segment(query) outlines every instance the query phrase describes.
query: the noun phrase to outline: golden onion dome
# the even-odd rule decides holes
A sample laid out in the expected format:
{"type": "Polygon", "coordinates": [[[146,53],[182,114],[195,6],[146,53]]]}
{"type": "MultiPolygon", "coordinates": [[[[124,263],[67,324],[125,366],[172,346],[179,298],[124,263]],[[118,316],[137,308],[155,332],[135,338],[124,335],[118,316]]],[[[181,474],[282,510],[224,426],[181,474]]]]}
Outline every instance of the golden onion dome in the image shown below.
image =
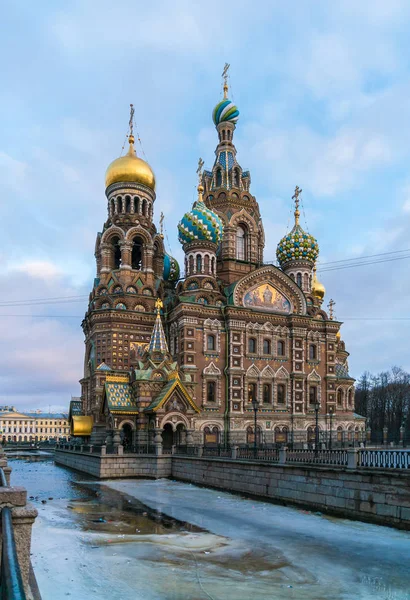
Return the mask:
{"type": "Polygon", "coordinates": [[[314,269],[313,281],[312,282],[311,291],[313,295],[314,296],[320,300],[324,300],[323,299],[325,295],[325,289],[324,285],[320,282],[318,280],[316,274],[316,266],[314,269]]]}
{"type": "Polygon", "coordinates": [[[114,183],[125,182],[136,182],[155,190],[155,176],[151,168],[148,163],[137,156],[134,147],[134,135],[129,135],[129,149],[126,155],[115,159],[107,168],[105,179],[106,188],[114,183]]]}
{"type": "Polygon", "coordinates": [[[336,334],[336,338],[338,342],[339,342],[341,338],[341,334],[339,330],[336,334]]]}

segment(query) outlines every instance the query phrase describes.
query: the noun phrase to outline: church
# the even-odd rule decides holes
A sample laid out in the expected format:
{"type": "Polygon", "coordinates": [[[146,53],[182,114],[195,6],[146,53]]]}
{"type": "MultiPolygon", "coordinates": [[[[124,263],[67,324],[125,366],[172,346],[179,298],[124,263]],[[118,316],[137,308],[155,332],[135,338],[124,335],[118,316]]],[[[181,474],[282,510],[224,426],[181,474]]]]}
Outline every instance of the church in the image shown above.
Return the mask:
{"type": "MultiPolygon", "coordinates": [[[[315,442],[316,417],[321,440],[327,440],[331,430],[335,442],[364,440],[365,420],[354,413],[354,380],[348,372],[348,355],[340,333],[341,323],[334,319],[332,300],[324,311],[325,288],[317,279],[315,267],[319,252],[317,240],[300,226],[300,188],[294,189],[294,225],[277,244],[277,265],[264,262],[265,233],[258,203],[251,190],[251,173],[239,165],[234,138],[240,112],[228,96],[229,90],[225,77],[224,94],[212,112],[217,142],[212,170],[203,170],[203,161],[198,162],[198,198],[182,217],[178,226],[178,236],[185,256],[183,270],[165,248],[161,224],[159,231],[154,222],[156,180],[151,166],[136,154],[131,111],[128,152],[111,163],[106,172],[107,218],[94,244],[97,272],[82,325],[85,337],[84,374],[81,382],[81,403],[69,411],[84,436],[90,436],[93,444],[111,443],[120,436],[125,447],[161,440],[164,450],[176,444],[251,444],[256,439],[259,444],[315,442]]],[[[71,434],[77,435],[75,422],[71,434]]]]}

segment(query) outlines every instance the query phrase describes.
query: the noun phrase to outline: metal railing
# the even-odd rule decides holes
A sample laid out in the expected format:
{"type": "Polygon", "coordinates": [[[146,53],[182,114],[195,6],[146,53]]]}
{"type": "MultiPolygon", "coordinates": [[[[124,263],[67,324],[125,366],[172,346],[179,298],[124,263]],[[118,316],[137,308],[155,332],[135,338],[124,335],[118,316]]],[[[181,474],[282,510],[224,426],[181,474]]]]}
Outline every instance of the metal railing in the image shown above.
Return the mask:
{"type": "Polygon", "coordinates": [[[212,457],[231,458],[232,454],[231,448],[224,446],[217,445],[219,446],[203,446],[202,457],[212,457]]]}
{"type": "MultiPolygon", "coordinates": [[[[12,518],[12,510],[8,507],[3,507],[1,511],[2,527],[2,546],[0,576],[0,600],[26,600],[26,595],[24,589],[20,566],[18,560],[12,518]]],[[[6,478],[3,469],[0,467],[0,479],[1,487],[8,487],[6,478]]]]}
{"type": "Polygon", "coordinates": [[[304,463],[330,465],[347,466],[348,462],[348,454],[346,450],[322,450],[317,453],[313,450],[286,450],[286,463],[304,463]]]}
{"type": "Polygon", "coordinates": [[[358,450],[358,466],[361,467],[379,468],[390,469],[410,469],[410,451],[402,450],[358,450]]]}
{"type": "Polygon", "coordinates": [[[279,448],[265,448],[257,447],[256,450],[252,447],[246,446],[248,447],[238,447],[236,455],[238,459],[253,460],[259,460],[269,462],[278,462],[279,458],[279,448]]]}

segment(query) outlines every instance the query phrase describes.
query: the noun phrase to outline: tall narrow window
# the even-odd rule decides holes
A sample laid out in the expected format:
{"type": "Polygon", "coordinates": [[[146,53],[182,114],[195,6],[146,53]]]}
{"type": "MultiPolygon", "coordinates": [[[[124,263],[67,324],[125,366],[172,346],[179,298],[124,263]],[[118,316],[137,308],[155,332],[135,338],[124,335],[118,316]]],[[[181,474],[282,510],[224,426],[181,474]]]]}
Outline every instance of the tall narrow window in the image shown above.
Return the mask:
{"type": "Polygon", "coordinates": [[[211,402],[211,403],[215,402],[216,398],[216,385],[214,381],[208,381],[207,384],[207,402],[211,402]]]}
{"type": "Polygon", "coordinates": [[[270,355],[271,353],[271,344],[270,340],[266,339],[264,339],[263,344],[263,353],[266,355],[270,355]]]}
{"type": "Polygon", "coordinates": [[[202,256],[198,254],[196,257],[196,271],[197,273],[201,273],[202,269],[202,256]]]}
{"type": "Polygon", "coordinates": [[[339,389],[337,392],[337,405],[340,407],[342,407],[342,400],[343,398],[342,393],[342,389],[339,389]]]}
{"type": "Polygon", "coordinates": [[[248,386],[248,401],[251,402],[257,398],[257,393],[256,383],[249,383],[248,386]]]}
{"type": "Polygon", "coordinates": [[[271,401],[271,385],[269,384],[264,384],[263,387],[263,403],[265,404],[269,404],[271,401]]]}
{"type": "Polygon", "coordinates": [[[277,389],[277,404],[285,404],[285,400],[286,388],[284,384],[278,384],[277,389]]]}
{"type": "Polygon", "coordinates": [[[215,336],[213,335],[208,335],[207,338],[207,350],[210,351],[214,351],[215,349],[215,336]]]}
{"type": "Polygon", "coordinates": [[[222,173],[221,169],[218,169],[216,173],[216,185],[217,187],[221,187],[222,185],[222,173]]]}
{"type": "Polygon", "coordinates": [[[143,243],[141,239],[137,237],[133,239],[132,252],[132,269],[139,270],[141,270],[143,265],[142,266],[142,261],[143,243]]]}
{"type": "Polygon", "coordinates": [[[248,343],[248,349],[249,353],[254,354],[256,353],[256,339],[254,338],[249,338],[248,343]]]}
{"type": "Polygon", "coordinates": [[[278,356],[284,356],[285,354],[285,345],[284,341],[280,340],[279,340],[277,344],[277,352],[278,356]]]}
{"type": "Polygon", "coordinates": [[[314,405],[317,401],[318,396],[317,391],[317,387],[315,386],[310,386],[309,389],[309,403],[310,405],[314,405]]]}
{"type": "Polygon", "coordinates": [[[114,237],[112,240],[114,264],[114,269],[119,269],[121,265],[121,255],[120,240],[118,237],[114,237]]]}
{"type": "Polygon", "coordinates": [[[246,251],[246,232],[244,226],[238,226],[236,234],[236,258],[239,260],[247,260],[246,251]]]}
{"type": "Polygon", "coordinates": [[[297,284],[301,289],[302,285],[302,277],[301,273],[297,273],[297,277],[296,282],[297,280],[297,284]]]}
{"type": "Polygon", "coordinates": [[[309,359],[312,360],[316,360],[317,358],[317,349],[315,344],[310,344],[309,347],[309,359]]]}

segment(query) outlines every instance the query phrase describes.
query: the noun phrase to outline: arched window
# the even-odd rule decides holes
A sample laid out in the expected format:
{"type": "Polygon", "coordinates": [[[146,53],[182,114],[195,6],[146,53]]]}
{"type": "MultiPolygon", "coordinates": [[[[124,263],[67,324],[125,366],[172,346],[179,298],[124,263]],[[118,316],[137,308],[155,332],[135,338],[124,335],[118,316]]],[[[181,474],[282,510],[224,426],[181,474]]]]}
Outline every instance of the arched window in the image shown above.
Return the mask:
{"type": "Polygon", "coordinates": [[[115,213],[115,202],[113,198],[111,201],[111,215],[112,217],[115,213]]]}
{"type": "Polygon", "coordinates": [[[125,201],[125,212],[130,213],[131,211],[131,200],[130,196],[126,196],[125,201]]]}
{"type": "Polygon", "coordinates": [[[318,393],[317,386],[311,386],[313,385],[309,386],[309,404],[312,405],[316,404],[318,397],[318,393]]]}
{"type": "Polygon", "coordinates": [[[202,256],[198,254],[196,257],[196,271],[197,273],[201,273],[202,271],[202,256]]]}
{"type": "Polygon", "coordinates": [[[271,353],[271,344],[270,340],[266,339],[264,339],[263,344],[263,353],[266,355],[270,355],[271,353]]]}
{"type": "Polygon", "coordinates": [[[286,396],[286,386],[283,384],[278,384],[277,387],[277,404],[285,404],[286,396]]]}
{"type": "Polygon", "coordinates": [[[240,176],[239,169],[235,168],[233,174],[233,185],[234,187],[239,188],[240,186],[240,176]]]}
{"type": "Polygon", "coordinates": [[[254,382],[248,384],[248,402],[251,402],[257,399],[257,387],[256,383],[252,383],[254,382]]]}
{"type": "Polygon", "coordinates": [[[241,225],[237,227],[236,238],[236,258],[239,260],[247,260],[246,251],[246,239],[247,237],[245,228],[241,225]]]}
{"type": "Polygon", "coordinates": [[[308,290],[309,284],[309,277],[307,273],[305,273],[304,276],[304,286],[305,290],[308,290]]]}
{"type": "Polygon", "coordinates": [[[211,262],[211,274],[215,275],[215,259],[216,258],[212,257],[211,262]]]}
{"type": "Polygon", "coordinates": [[[189,258],[189,274],[192,275],[194,271],[194,259],[193,255],[190,255],[189,258]]]}
{"type": "Polygon", "coordinates": [[[285,345],[284,341],[280,340],[277,343],[277,352],[278,356],[284,356],[285,354],[285,345]]]}
{"type": "Polygon", "coordinates": [[[297,277],[296,280],[297,284],[301,289],[302,285],[302,277],[301,273],[297,273],[297,277]]]}
{"type": "Polygon", "coordinates": [[[222,173],[221,169],[218,169],[216,173],[216,186],[218,187],[222,186],[222,173]]]}
{"type": "Polygon", "coordinates": [[[248,343],[248,349],[249,353],[255,354],[256,352],[256,338],[249,338],[248,343]]]}
{"type": "Polygon", "coordinates": [[[269,384],[264,384],[263,387],[263,403],[265,404],[269,404],[271,401],[271,385],[269,384]]]}
{"type": "Polygon", "coordinates": [[[309,360],[316,360],[317,358],[317,348],[315,344],[310,344],[309,347],[309,360]]]}
{"type": "Polygon", "coordinates": [[[294,273],[292,273],[291,272],[290,277],[293,281],[295,281],[295,277],[294,273]]]}
{"type": "Polygon", "coordinates": [[[141,270],[143,266],[142,264],[143,252],[143,241],[139,237],[135,237],[133,241],[132,250],[132,269],[141,270]]]}
{"type": "Polygon", "coordinates": [[[142,205],[142,215],[145,216],[147,215],[147,201],[144,199],[143,198],[142,205]]]}
{"type": "Polygon", "coordinates": [[[204,257],[204,270],[206,274],[209,274],[209,270],[210,264],[209,256],[207,253],[204,257]]]}
{"type": "Polygon", "coordinates": [[[215,446],[218,444],[219,440],[219,432],[220,434],[218,427],[214,426],[215,427],[205,427],[204,430],[204,445],[209,446],[215,446]]]}
{"type": "Polygon", "coordinates": [[[350,389],[348,395],[348,402],[350,409],[352,406],[352,400],[353,398],[352,389],[350,389]]]}
{"type": "Polygon", "coordinates": [[[216,347],[215,340],[215,336],[213,335],[208,335],[207,338],[207,350],[210,351],[214,351],[216,347]]]}
{"type": "Polygon", "coordinates": [[[342,406],[343,396],[342,389],[339,389],[337,392],[337,404],[340,408],[342,406]]]}
{"type": "Polygon", "coordinates": [[[114,269],[119,269],[121,265],[121,254],[120,241],[119,237],[113,237],[111,242],[113,247],[114,263],[114,269]]]}
{"type": "Polygon", "coordinates": [[[226,132],[224,129],[222,132],[222,140],[225,141],[226,137],[226,132]]]}
{"type": "Polygon", "coordinates": [[[207,384],[207,402],[209,402],[214,403],[216,399],[216,383],[213,381],[208,381],[207,384]]]}

